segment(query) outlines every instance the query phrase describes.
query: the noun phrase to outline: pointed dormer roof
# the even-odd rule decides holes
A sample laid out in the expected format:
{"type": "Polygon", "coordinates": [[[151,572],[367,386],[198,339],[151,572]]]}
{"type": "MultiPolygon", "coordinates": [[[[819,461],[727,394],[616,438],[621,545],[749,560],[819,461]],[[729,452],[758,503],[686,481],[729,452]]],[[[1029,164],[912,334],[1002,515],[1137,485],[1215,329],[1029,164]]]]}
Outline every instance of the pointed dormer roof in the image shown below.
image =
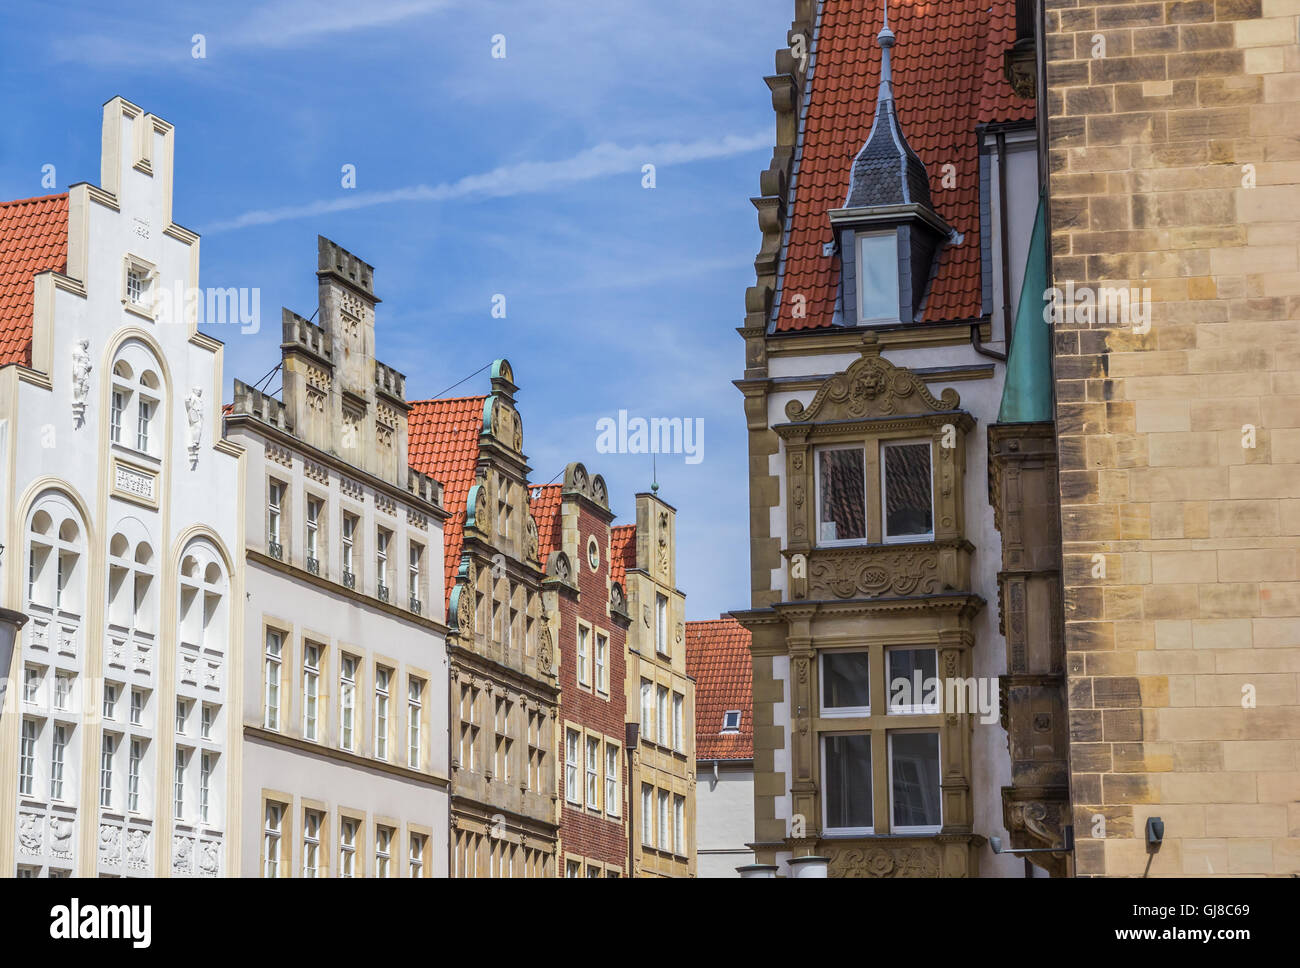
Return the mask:
{"type": "Polygon", "coordinates": [[[866,142],[855,158],[844,208],[851,209],[890,205],[918,204],[932,210],[928,177],[924,164],[908,144],[899,121],[893,94],[891,66],[891,51],[895,43],[895,36],[888,26],[887,0],[884,12],[884,26],[876,38],[882,50],[881,77],[874,120],[866,142]]]}

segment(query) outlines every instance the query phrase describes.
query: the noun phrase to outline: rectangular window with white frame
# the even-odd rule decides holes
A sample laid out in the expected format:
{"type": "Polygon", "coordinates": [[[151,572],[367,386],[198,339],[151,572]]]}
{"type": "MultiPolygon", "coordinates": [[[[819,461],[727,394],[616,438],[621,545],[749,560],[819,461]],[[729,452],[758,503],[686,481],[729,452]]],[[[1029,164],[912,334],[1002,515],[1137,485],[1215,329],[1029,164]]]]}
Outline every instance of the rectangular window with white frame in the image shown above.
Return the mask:
{"type": "Polygon", "coordinates": [[[304,815],[302,857],[302,877],[313,879],[320,877],[320,858],[322,823],[323,819],[322,814],[315,810],[305,810],[304,815]]]}
{"type": "Polygon", "coordinates": [[[381,528],[376,530],[376,572],[377,594],[382,601],[389,601],[388,586],[388,549],[391,533],[381,528]]]}
{"type": "Polygon", "coordinates": [[[267,539],[270,546],[267,550],[271,556],[278,558],[282,557],[282,523],[284,510],[283,506],[286,489],[286,484],[271,478],[268,485],[267,530],[267,539]]]}
{"type": "Polygon", "coordinates": [[[565,796],[567,801],[575,805],[581,805],[579,789],[579,763],[581,736],[577,730],[566,728],[565,735],[565,796]]]}
{"type": "Polygon", "coordinates": [[[340,690],[339,694],[340,710],[340,746],[345,750],[354,751],[355,743],[355,721],[356,673],[358,661],[354,656],[343,654],[340,659],[340,690]]]}
{"type": "Polygon", "coordinates": [[[595,663],[594,670],[596,690],[602,694],[609,695],[609,674],[608,637],[600,632],[595,634],[595,663]]]}
{"type": "Polygon", "coordinates": [[[303,657],[303,734],[305,739],[314,741],[318,739],[319,701],[320,693],[320,671],[322,647],[316,643],[308,642],[304,644],[303,657]]]}
{"type": "Polygon", "coordinates": [[[577,625],[576,672],[577,684],[589,686],[591,684],[588,675],[589,644],[590,630],[586,625],[577,625]]]}
{"type": "Polygon", "coordinates": [[[869,733],[834,733],[821,736],[822,768],[823,831],[829,836],[867,835],[873,833],[873,822],[871,738],[869,733]]]}
{"type": "Polygon", "coordinates": [[[824,651],[819,654],[820,692],[821,715],[825,717],[858,718],[870,716],[869,663],[869,653],[865,651],[824,651]]]}
{"type": "Polygon", "coordinates": [[[832,546],[864,543],[867,539],[866,505],[867,501],[865,449],[860,443],[856,445],[819,448],[816,452],[815,469],[815,484],[817,496],[817,543],[822,546],[832,546]]]}
{"type": "Polygon", "coordinates": [[[146,740],[139,737],[131,737],[128,766],[128,811],[132,813],[140,813],[141,797],[142,772],[146,740]]]}
{"type": "Polygon", "coordinates": [[[409,545],[408,574],[409,579],[408,586],[408,594],[412,611],[419,611],[421,606],[421,567],[423,548],[420,544],[412,541],[409,545]]]}
{"type": "Polygon", "coordinates": [[[670,726],[668,709],[669,705],[669,688],[659,684],[656,688],[656,742],[661,746],[667,747],[669,740],[669,732],[670,726]]]}
{"type": "Polygon", "coordinates": [[[357,864],[356,859],[360,825],[358,820],[350,818],[342,818],[340,822],[339,869],[339,876],[343,878],[354,878],[357,874],[357,864]]]}
{"type": "Polygon", "coordinates": [[[425,851],[426,837],[419,833],[409,833],[408,857],[409,877],[414,878],[421,878],[425,876],[425,851]]]}
{"type": "Polygon", "coordinates": [[[308,496],[306,504],[307,515],[306,524],[306,543],[307,569],[314,574],[319,574],[321,570],[320,563],[320,521],[324,503],[319,499],[308,496]]]}
{"type": "Polygon", "coordinates": [[[585,738],[586,800],[586,807],[591,810],[599,810],[601,757],[601,740],[597,737],[589,736],[585,738]]]}
{"type": "Polygon", "coordinates": [[[930,648],[905,648],[899,647],[885,649],[888,692],[888,714],[931,714],[940,712],[941,684],[937,676],[937,650],[930,648]]]}
{"type": "Polygon", "coordinates": [[[656,651],[661,655],[670,655],[668,636],[668,598],[662,594],[656,593],[655,616],[655,635],[656,651]]]}
{"type": "Polygon", "coordinates": [[[647,784],[642,784],[641,791],[641,835],[643,847],[654,847],[654,839],[653,835],[654,823],[653,811],[654,807],[653,802],[654,794],[653,787],[647,784]]]}
{"type": "Polygon", "coordinates": [[[214,762],[216,754],[205,750],[200,752],[199,791],[199,821],[206,825],[212,821],[210,806],[211,785],[214,762]]]}
{"type": "Polygon", "coordinates": [[[392,860],[391,855],[393,836],[392,828],[380,825],[375,827],[375,876],[381,878],[388,878],[392,876],[392,860]]]}
{"type": "Polygon", "coordinates": [[[684,695],[674,692],[672,698],[672,746],[675,751],[685,752],[684,708],[684,695]]]}
{"type": "Polygon", "coordinates": [[[688,856],[688,847],[686,841],[685,808],[685,797],[678,795],[673,795],[673,804],[674,853],[680,856],[688,856]]]}
{"type": "Polygon", "coordinates": [[[649,680],[641,679],[640,684],[641,715],[640,734],[647,741],[652,736],[653,716],[653,685],[649,680]]]}
{"type": "Polygon", "coordinates": [[[33,719],[23,718],[21,728],[19,767],[19,794],[25,796],[33,796],[36,770],[36,755],[39,730],[39,723],[33,719]]]}
{"type": "Polygon", "coordinates": [[[263,676],[264,708],[264,725],[266,729],[278,731],[280,727],[280,699],[283,653],[283,634],[275,629],[266,629],[263,676]]]}
{"type": "Polygon", "coordinates": [[[659,850],[667,851],[671,850],[671,845],[669,825],[670,795],[667,790],[657,790],[657,797],[658,811],[656,833],[659,850]]]}
{"type": "Polygon", "coordinates": [[[942,826],[940,745],[938,732],[934,730],[890,730],[888,734],[891,825],[891,834],[926,834],[938,832],[942,826]]]}
{"type": "Polygon", "coordinates": [[[376,759],[388,760],[390,684],[393,670],[383,666],[375,666],[375,734],[374,745],[376,759]]]}
{"type": "Polygon", "coordinates": [[[284,805],[276,802],[268,801],[265,806],[263,844],[263,877],[268,878],[277,878],[282,876],[283,863],[281,854],[283,829],[284,805]]]}
{"type": "Polygon", "coordinates": [[[344,580],[348,587],[355,587],[355,534],[358,521],[357,516],[345,512],[342,517],[342,532],[341,536],[342,558],[342,568],[344,575],[344,580]]]}
{"type": "Polygon", "coordinates": [[[887,543],[928,541],[934,538],[933,507],[932,443],[928,440],[917,441],[881,442],[881,477],[883,541],[887,543]]]}
{"type": "Polygon", "coordinates": [[[185,816],[185,775],[187,760],[187,751],[183,748],[178,747],[175,752],[173,783],[173,802],[174,810],[173,815],[176,820],[183,820],[185,816]]]}
{"type": "Polygon", "coordinates": [[[100,782],[100,807],[111,810],[113,806],[113,789],[114,759],[117,741],[117,735],[110,733],[104,733],[101,743],[100,782]]]}
{"type": "Polygon", "coordinates": [[[411,675],[408,679],[408,766],[414,769],[422,769],[422,717],[424,681],[411,675]]]}
{"type": "Polygon", "coordinates": [[[609,816],[616,817],[621,816],[621,772],[620,747],[606,739],[605,744],[605,772],[604,776],[605,790],[605,811],[609,816]]]}
{"type": "Polygon", "coordinates": [[[53,726],[53,734],[50,785],[50,797],[52,801],[64,801],[64,772],[69,742],[71,727],[65,724],[58,723],[53,726]]]}

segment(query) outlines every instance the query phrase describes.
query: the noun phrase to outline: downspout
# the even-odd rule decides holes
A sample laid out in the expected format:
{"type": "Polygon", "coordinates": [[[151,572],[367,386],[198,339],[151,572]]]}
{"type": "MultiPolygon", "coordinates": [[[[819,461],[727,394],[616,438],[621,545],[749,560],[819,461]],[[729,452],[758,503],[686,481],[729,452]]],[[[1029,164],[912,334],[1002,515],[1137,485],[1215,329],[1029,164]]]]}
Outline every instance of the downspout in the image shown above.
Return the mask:
{"type": "Polygon", "coordinates": [[[998,186],[999,198],[999,236],[1001,263],[1002,312],[1004,325],[1004,342],[1006,353],[987,348],[982,342],[979,334],[980,323],[973,323],[971,329],[971,345],[981,355],[1006,363],[1013,334],[1013,326],[1009,298],[1011,285],[1010,280],[1007,201],[1006,156],[1005,132],[1000,131],[996,133],[997,145],[997,162],[999,170],[998,186]]]}

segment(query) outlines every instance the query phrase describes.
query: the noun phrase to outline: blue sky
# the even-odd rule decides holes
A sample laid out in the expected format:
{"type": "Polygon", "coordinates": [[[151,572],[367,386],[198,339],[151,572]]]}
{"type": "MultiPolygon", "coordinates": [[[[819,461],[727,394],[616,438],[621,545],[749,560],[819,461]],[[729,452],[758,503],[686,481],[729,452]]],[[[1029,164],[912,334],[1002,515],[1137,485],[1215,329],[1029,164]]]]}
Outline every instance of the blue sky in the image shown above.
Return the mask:
{"type": "MultiPolygon", "coordinates": [[[[253,382],[278,361],[280,306],[310,316],[315,308],[315,236],[325,234],[376,267],[378,357],[406,373],[409,399],[435,396],[500,355],[514,365],[533,481],[547,483],[572,459],[605,476],[621,524],[634,519],[634,494],[653,480],[650,456],[596,453],[596,421],[619,413],[704,420],[704,460],[694,465],[670,454],[657,460],[661,496],[678,508],[678,574],[690,619],[748,606],[747,469],[741,397],[730,382],[741,374],[743,299],[760,239],[751,197],[770,158],[775,126],[765,76],[794,12],[792,0],[347,0],[274,0],[265,4],[154,2],[14,4],[3,13],[0,54],[10,136],[0,145],[0,196],[40,196],[42,165],[56,165],[57,188],[98,177],[100,104],[118,94],[176,125],[175,219],[203,236],[201,286],[261,288],[261,332],[211,331],[226,342],[225,376],[253,382]],[[492,298],[505,294],[507,318],[491,317],[492,298]],[[356,189],[341,187],[345,164],[356,165],[356,189]],[[642,165],[656,165],[654,189],[642,188],[642,165]],[[193,35],[203,34],[206,57],[193,57],[193,35]],[[505,58],[492,57],[494,35],[505,37],[505,58]]],[[[486,391],[482,373],[452,391],[456,395],[486,391]]]]}

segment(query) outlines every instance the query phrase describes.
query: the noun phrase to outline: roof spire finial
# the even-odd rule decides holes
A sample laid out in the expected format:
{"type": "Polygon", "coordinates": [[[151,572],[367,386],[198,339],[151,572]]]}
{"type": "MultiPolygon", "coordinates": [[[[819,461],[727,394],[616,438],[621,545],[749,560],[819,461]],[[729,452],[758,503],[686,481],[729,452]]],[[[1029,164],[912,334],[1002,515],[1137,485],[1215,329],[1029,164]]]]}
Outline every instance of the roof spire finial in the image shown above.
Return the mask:
{"type": "Polygon", "coordinates": [[[882,29],[876,38],[882,50],[882,59],[881,78],[877,102],[892,101],[892,77],[890,52],[895,43],[895,35],[890,29],[888,23],[888,0],[883,0],[884,14],[884,21],[882,29]]]}

